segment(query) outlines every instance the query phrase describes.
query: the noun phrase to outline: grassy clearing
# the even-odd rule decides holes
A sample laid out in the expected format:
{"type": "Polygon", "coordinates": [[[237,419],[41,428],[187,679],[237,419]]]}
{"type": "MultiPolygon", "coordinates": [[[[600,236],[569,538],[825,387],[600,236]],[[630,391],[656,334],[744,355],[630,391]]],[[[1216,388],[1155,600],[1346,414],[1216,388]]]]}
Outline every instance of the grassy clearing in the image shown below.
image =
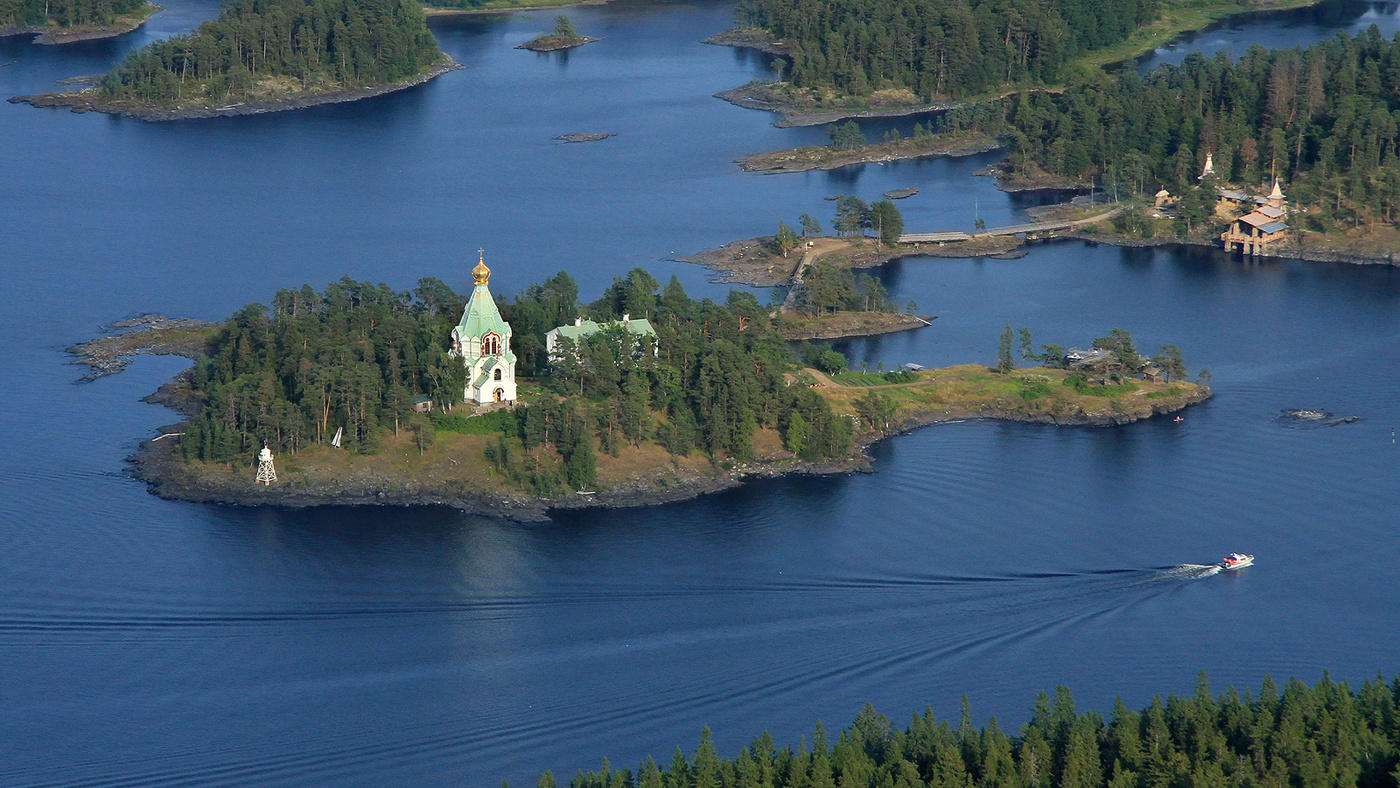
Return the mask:
{"type": "Polygon", "coordinates": [[[934,412],[956,417],[1017,414],[1030,418],[1053,417],[1057,419],[1119,417],[1130,414],[1144,416],[1178,401],[1183,408],[1202,388],[1182,380],[1168,384],[1137,380],[1107,385],[1094,385],[1064,370],[1043,368],[1019,369],[1003,375],[981,365],[963,365],[911,373],[912,382],[879,386],[871,380],[883,376],[873,373],[839,373],[832,378],[841,385],[816,388],[837,413],[857,413],[856,401],[872,391],[889,398],[894,403],[896,420],[923,418],[934,412]]]}

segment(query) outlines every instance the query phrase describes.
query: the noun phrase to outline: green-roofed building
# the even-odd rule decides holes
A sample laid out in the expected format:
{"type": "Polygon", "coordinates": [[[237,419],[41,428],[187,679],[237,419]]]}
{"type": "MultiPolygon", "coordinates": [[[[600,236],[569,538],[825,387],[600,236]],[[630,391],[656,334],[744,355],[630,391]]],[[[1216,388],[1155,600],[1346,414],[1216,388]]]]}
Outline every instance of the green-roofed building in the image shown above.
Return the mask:
{"type": "Polygon", "coordinates": [[[546,351],[553,358],[562,338],[570,340],[575,346],[584,339],[601,331],[620,330],[622,334],[632,340],[635,352],[644,336],[652,339],[652,352],[654,356],[658,352],[655,342],[657,335],[649,320],[643,318],[633,319],[625,313],[621,320],[600,322],[578,317],[572,325],[559,326],[546,333],[546,351]]]}
{"type": "Polygon", "coordinates": [[[475,287],[458,325],[453,329],[451,354],[461,359],[468,372],[463,400],[481,404],[493,402],[513,402],[516,398],[516,386],[514,376],[516,359],[510,347],[511,327],[503,319],[488,287],[490,269],[485,266],[483,251],[478,264],[472,271],[475,287]]]}

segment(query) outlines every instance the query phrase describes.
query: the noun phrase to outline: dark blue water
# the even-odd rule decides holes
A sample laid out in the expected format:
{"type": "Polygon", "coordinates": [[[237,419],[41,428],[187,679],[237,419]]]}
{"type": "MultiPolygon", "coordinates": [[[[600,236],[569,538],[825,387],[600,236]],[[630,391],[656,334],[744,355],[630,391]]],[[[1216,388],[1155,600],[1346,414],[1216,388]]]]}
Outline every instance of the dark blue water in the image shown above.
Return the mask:
{"type": "MultiPolygon", "coordinates": [[[[622,765],[692,747],[707,723],[728,756],[764,729],[792,744],[818,719],[842,726],[869,700],[900,723],[927,705],[949,718],[966,692],[979,720],[1023,721],[1035,691],[1068,683],[1082,704],[1106,710],[1116,694],[1135,706],[1159,692],[1190,691],[1201,668],[1220,686],[1273,676],[1359,680],[1397,669],[1397,427],[1400,423],[1400,272],[1289,262],[1247,263],[1209,251],[1042,245],[1020,261],[906,260],[881,273],[897,299],[939,316],[934,328],[845,345],[857,363],[990,361],[1002,325],[1031,326],[1038,341],[1077,345],[1121,325],[1149,350],[1176,341],[1194,370],[1211,367],[1217,397],[1176,423],[1160,420],[1109,430],[966,423],[929,428],[875,447],[876,474],[772,481],[666,508],[578,514],[530,526],[433,510],[249,510],[159,501],[122,474],[122,458],[173,415],[138,399],[185,365],[180,359],[141,359],[128,372],[80,387],[62,349],[112,319],[143,310],[217,318],[280,287],[353,275],[406,287],[425,274],[465,287],[472,250],[484,245],[504,293],[567,267],[590,296],[637,264],[715,296],[705,272],[665,258],[765,232],[805,211],[827,218],[829,193],[920,186],[902,205],[911,228],[969,227],[976,207],[992,225],[1020,217],[1018,205],[970,173],[989,159],[921,162],[801,176],[745,176],[729,160],[750,152],[822,139],[821,129],[775,130],[769,117],[709,97],[765,72],[762,59],[692,42],[728,24],[729,6],[617,4],[569,11],[579,30],[606,39],[559,59],[510,49],[551,24],[552,13],[435,22],[440,41],[466,68],[404,95],[291,115],[162,125],[0,104],[0,230],[6,302],[0,318],[0,657],[0,784],[529,784],[546,767],[566,776],[606,756],[622,765]],[[1292,407],[1324,408],[1360,422],[1311,429],[1275,418],[1292,407]],[[1258,565],[1226,577],[1200,568],[1231,549],[1258,553],[1258,565]],[[549,138],[570,131],[617,131],[605,142],[561,146],[549,138]]],[[[192,27],[214,7],[173,2],[147,31],[113,42],[64,50],[0,41],[0,94],[44,91],[58,78],[107,68],[130,45],[192,27]]]]}

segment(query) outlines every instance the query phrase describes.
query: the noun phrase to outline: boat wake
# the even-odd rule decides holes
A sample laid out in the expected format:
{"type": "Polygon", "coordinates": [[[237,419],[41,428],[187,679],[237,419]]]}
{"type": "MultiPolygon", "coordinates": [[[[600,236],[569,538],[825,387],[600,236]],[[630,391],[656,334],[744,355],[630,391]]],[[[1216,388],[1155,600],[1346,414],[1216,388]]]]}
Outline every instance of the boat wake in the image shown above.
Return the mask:
{"type": "Polygon", "coordinates": [[[1218,574],[1223,568],[1217,564],[1180,564],[1163,570],[1158,574],[1158,579],[1173,579],[1188,580],[1208,577],[1218,574]]]}

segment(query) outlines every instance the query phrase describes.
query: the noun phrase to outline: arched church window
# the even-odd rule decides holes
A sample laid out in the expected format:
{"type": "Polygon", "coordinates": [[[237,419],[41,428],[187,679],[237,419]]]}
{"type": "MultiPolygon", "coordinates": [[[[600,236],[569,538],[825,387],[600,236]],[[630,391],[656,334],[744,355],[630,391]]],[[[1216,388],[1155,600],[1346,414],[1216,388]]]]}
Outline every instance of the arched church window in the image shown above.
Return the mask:
{"type": "Polygon", "coordinates": [[[499,355],[499,339],[494,335],[487,335],[483,340],[483,355],[499,355]]]}
{"type": "Polygon", "coordinates": [[[502,371],[499,367],[494,370],[493,379],[497,381],[502,380],[502,371]]]}

